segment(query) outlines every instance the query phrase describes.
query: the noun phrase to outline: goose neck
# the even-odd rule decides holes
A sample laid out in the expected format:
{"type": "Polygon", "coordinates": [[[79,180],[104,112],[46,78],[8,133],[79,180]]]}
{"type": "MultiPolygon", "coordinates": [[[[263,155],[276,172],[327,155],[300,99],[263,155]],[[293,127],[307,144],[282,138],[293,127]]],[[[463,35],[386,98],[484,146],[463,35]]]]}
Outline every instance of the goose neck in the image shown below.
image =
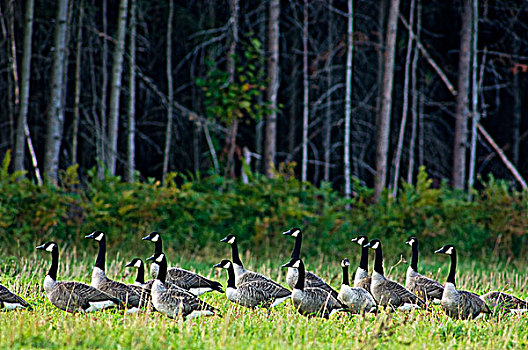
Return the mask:
{"type": "Polygon", "coordinates": [[[56,281],[57,277],[58,263],[59,257],[59,253],[57,248],[56,248],[51,251],[52,256],[52,262],[49,270],[47,275],[55,281],[56,281]]]}
{"type": "Polygon", "coordinates": [[[412,253],[411,264],[410,266],[415,270],[413,271],[418,271],[417,267],[418,261],[418,244],[416,241],[413,245],[412,243],[412,253]]]}
{"type": "Polygon", "coordinates": [[[231,244],[232,254],[232,262],[242,267],[243,267],[243,265],[240,259],[239,254],[237,242],[236,241],[231,244]]]}
{"type": "Polygon", "coordinates": [[[348,285],[350,284],[349,279],[348,266],[343,266],[342,269],[342,275],[343,273],[342,280],[342,284],[344,285],[348,285]]]}
{"type": "Polygon", "coordinates": [[[106,240],[104,236],[103,236],[101,240],[98,242],[99,248],[97,258],[96,257],[95,267],[97,267],[104,271],[105,269],[105,265],[106,245],[106,240]]]}
{"type": "Polygon", "coordinates": [[[449,274],[447,280],[447,282],[451,283],[456,286],[455,279],[456,268],[457,262],[457,258],[456,251],[452,251],[454,252],[451,255],[451,264],[449,274]]]}
{"type": "Polygon", "coordinates": [[[293,289],[304,290],[305,280],[305,268],[304,264],[301,259],[300,262],[298,269],[298,278],[296,283],[293,289]]]}
{"type": "Polygon", "coordinates": [[[376,249],[375,250],[375,260],[374,271],[378,272],[379,274],[384,275],[383,262],[383,254],[381,246],[376,249]]]}
{"type": "Polygon", "coordinates": [[[141,284],[142,286],[145,282],[144,281],[144,275],[145,273],[144,266],[142,263],[137,269],[137,273],[135,282],[141,284]]]}
{"type": "Polygon", "coordinates": [[[369,248],[367,247],[362,246],[361,251],[361,257],[359,267],[360,267],[365,270],[368,271],[368,260],[369,248]]]}
{"type": "Polygon", "coordinates": [[[300,258],[300,254],[302,242],[302,234],[300,231],[297,236],[295,238],[295,243],[291,256],[292,259],[298,259],[300,258]]]}

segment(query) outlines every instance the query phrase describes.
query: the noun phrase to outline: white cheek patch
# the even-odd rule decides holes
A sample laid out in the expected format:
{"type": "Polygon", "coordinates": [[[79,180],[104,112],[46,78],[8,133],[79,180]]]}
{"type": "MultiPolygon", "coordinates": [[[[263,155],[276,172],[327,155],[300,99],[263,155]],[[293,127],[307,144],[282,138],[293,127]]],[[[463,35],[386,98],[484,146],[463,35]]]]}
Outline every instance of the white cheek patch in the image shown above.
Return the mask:
{"type": "Polygon", "coordinates": [[[229,239],[228,242],[229,244],[233,244],[234,243],[236,238],[234,237],[233,237],[229,239]]]}
{"type": "Polygon", "coordinates": [[[134,265],[135,267],[140,268],[141,266],[142,265],[140,260],[137,260],[135,264],[134,265]]]}
{"type": "Polygon", "coordinates": [[[104,233],[100,233],[95,239],[95,240],[100,241],[101,241],[104,236],[104,233]]]}
{"type": "Polygon", "coordinates": [[[51,252],[52,252],[54,247],[57,245],[54,244],[49,245],[46,249],[46,251],[51,252]]]}
{"type": "Polygon", "coordinates": [[[292,234],[293,235],[291,236],[296,238],[298,235],[300,231],[299,230],[295,230],[292,234]]]}
{"type": "Polygon", "coordinates": [[[363,244],[365,240],[365,238],[361,237],[363,238],[358,239],[358,244],[363,245],[363,244]]]}
{"type": "Polygon", "coordinates": [[[229,262],[228,262],[223,266],[226,268],[230,268],[231,267],[231,263],[229,262]]]}
{"type": "Polygon", "coordinates": [[[164,254],[161,254],[156,260],[158,263],[162,261],[164,257],[164,254]]]}
{"type": "Polygon", "coordinates": [[[453,253],[453,249],[451,246],[446,252],[445,254],[451,255],[453,253]]]}
{"type": "Polygon", "coordinates": [[[379,242],[376,242],[372,247],[373,249],[377,249],[379,246],[379,242]]]}
{"type": "Polygon", "coordinates": [[[159,235],[156,234],[151,240],[153,242],[157,242],[159,239],[159,235]]]}
{"type": "Polygon", "coordinates": [[[294,268],[298,268],[300,265],[300,261],[296,261],[293,266],[294,268]]]}

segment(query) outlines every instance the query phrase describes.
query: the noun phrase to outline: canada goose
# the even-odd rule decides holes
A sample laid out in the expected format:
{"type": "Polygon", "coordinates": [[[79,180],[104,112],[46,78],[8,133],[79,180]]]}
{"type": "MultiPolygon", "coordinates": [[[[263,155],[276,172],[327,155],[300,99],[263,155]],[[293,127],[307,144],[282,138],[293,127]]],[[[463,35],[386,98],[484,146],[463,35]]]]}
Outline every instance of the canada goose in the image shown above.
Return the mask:
{"type": "Polygon", "coordinates": [[[185,319],[200,316],[208,316],[216,314],[218,310],[199,299],[195,295],[189,291],[178,287],[167,287],[166,283],[167,273],[167,261],[164,253],[159,253],[148,258],[147,261],[152,261],[159,266],[157,277],[154,281],[151,293],[152,299],[152,303],[156,310],[166,315],[170,318],[176,318],[181,315],[185,319]]]}
{"type": "Polygon", "coordinates": [[[361,256],[360,263],[356,271],[354,279],[354,287],[358,287],[363,288],[370,292],[371,278],[368,273],[368,260],[369,248],[365,246],[369,243],[368,236],[361,235],[351,240],[361,246],[361,256]]]}
{"type": "Polygon", "coordinates": [[[32,310],[31,305],[24,300],[24,299],[10,291],[6,286],[0,285],[0,310],[8,310],[23,309],[32,310]]]}
{"type": "Polygon", "coordinates": [[[151,280],[146,283],[144,280],[144,265],[143,261],[139,258],[135,258],[124,266],[126,267],[132,267],[137,268],[137,272],[136,277],[134,284],[127,284],[132,288],[140,295],[141,299],[140,303],[140,307],[148,307],[151,302],[151,290],[154,280],[151,280]]]}
{"type": "Polygon", "coordinates": [[[424,302],[423,301],[400,284],[394,281],[387,279],[384,275],[382,246],[380,240],[374,239],[369,242],[366,246],[375,250],[375,263],[371,279],[371,292],[378,305],[386,306],[390,306],[394,308],[407,307],[411,307],[407,304],[414,304],[418,306],[423,306],[424,302]]]}
{"type": "Polygon", "coordinates": [[[412,247],[412,254],[411,263],[406,272],[406,288],[426,300],[431,300],[435,302],[440,302],[444,288],[440,283],[430,278],[424,276],[417,272],[418,270],[417,266],[418,260],[418,241],[416,237],[412,236],[405,242],[412,247]]]}
{"type": "Polygon", "coordinates": [[[455,276],[457,260],[456,248],[452,245],[444,245],[443,247],[435,251],[435,253],[450,255],[451,257],[451,264],[449,274],[446,282],[444,286],[444,290],[441,301],[441,305],[450,317],[455,318],[467,319],[471,317],[474,318],[483,313],[490,313],[491,311],[485,302],[478,295],[471,292],[458,290],[456,289],[455,276]]]}
{"type": "Polygon", "coordinates": [[[235,277],[233,265],[230,260],[224,260],[213,266],[226,269],[228,274],[228,280],[226,290],[226,297],[231,301],[246,307],[253,308],[259,306],[268,308],[276,306],[291,297],[291,292],[280,286],[279,287],[274,283],[270,283],[265,280],[254,280],[243,283],[238,286],[235,285],[235,277]]]}
{"type": "MultiPolygon", "coordinates": [[[[168,269],[167,276],[167,281],[189,291],[195,295],[198,296],[210,291],[217,291],[223,294],[222,286],[220,283],[206,278],[193,272],[180,268],[173,267],[173,268],[168,269]]],[[[148,240],[155,243],[155,250],[154,255],[160,255],[163,251],[163,247],[160,233],[154,231],[142,239],[144,240],[148,240]]],[[[159,266],[152,264],[150,271],[154,279],[157,277],[159,266]]]]}
{"type": "Polygon", "coordinates": [[[305,287],[305,268],[301,259],[294,258],[281,267],[290,267],[297,268],[299,273],[296,285],[294,287],[291,298],[294,306],[298,312],[305,316],[317,316],[327,318],[334,313],[338,311],[345,311],[347,307],[335,298],[327,291],[321,288],[315,287],[305,287]]]}
{"type": "Polygon", "coordinates": [[[98,253],[95,264],[92,271],[91,284],[94,287],[108,294],[125,302],[125,303],[128,308],[127,312],[138,312],[140,306],[145,306],[145,304],[141,304],[141,298],[139,293],[131,287],[126,284],[110,279],[106,276],[105,271],[106,239],[104,232],[99,231],[95,231],[90,234],[85,236],[85,238],[92,239],[98,242],[98,253]]]}
{"type": "Polygon", "coordinates": [[[261,281],[265,281],[265,283],[269,283],[274,285],[278,288],[283,290],[283,293],[290,292],[281,285],[267,277],[261,274],[251,271],[245,269],[240,259],[238,249],[237,241],[235,236],[231,234],[228,235],[220,241],[231,245],[232,253],[232,263],[235,276],[235,284],[237,287],[243,283],[256,280],[261,281]]]}
{"type": "Polygon", "coordinates": [[[356,313],[375,312],[377,307],[374,298],[368,291],[363,288],[357,287],[350,287],[349,282],[349,274],[348,269],[350,265],[349,259],[345,258],[341,263],[343,276],[341,288],[337,299],[342,303],[348,307],[351,312],[356,313]]]}
{"type": "MultiPolygon", "coordinates": [[[[310,271],[306,271],[305,278],[305,285],[308,287],[318,287],[328,291],[336,298],[337,298],[338,293],[318,276],[310,271]]],[[[291,256],[292,259],[299,259],[302,242],[302,231],[296,227],[284,232],[283,231],[283,235],[289,235],[295,238],[295,244],[291,256]]],[[[297,269],[289,267],[287,272],[286,281],[289,287],[293,289],[297,281],[298,277],[298,273],[297,269]]]]}
{"type": "Polygon", "coordinates": [[[503,292],[495,291],[491,291],[479,297],[482,298],[492,311],[505,311],[520,312],[524,312],[528,311],[528,302],[509,294],[503,292]]]}
{"type": "Polygon", "coordinates": [[[123,306],[122,302],[117,298],[111,296],[89,285],[80,282],[72,281],[57,281],[57,274],[59,258],[59,252],[58,245],[54,242],[48,242],[36,247],[36,249],[51,252],[52,256],[52,263],[44,281],[44,288],[48,298],[51,303],[58,308],[68,312],[89,312],[119,307],[123,306]]]}

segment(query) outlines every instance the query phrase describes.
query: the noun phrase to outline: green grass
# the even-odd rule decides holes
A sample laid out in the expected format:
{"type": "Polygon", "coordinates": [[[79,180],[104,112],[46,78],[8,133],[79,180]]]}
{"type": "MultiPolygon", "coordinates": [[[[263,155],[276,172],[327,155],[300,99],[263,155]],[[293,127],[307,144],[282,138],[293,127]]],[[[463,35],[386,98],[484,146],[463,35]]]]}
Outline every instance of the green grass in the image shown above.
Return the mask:
{"type": "MultiPolygon", "coordinates": [[[[42,283],[50,262],[50,256],[43,252],[35,252],[19,258],[1,258],[0,263],[0,282],[21,295],[34,306],[34,311],[0,312],[0,348],[22,349],[41,348],[68,348],[201,349],[207,348],[226,349],[405,349],[409,348],[428,349],[442,348],[473,349],[503,349],[526,348],[528,344],[528,316],[508,315],[487,317],[479,320],[453,320],[447,317],[439,307],[426,311],[387,313],[364,316],[335,315],[329,320],[303,317],[296,312],[289,301],[271,310],[251,310],[232,304],[220,293],[209,293],[200,297],[221,310],[223,318],[211,317],[182,321],[169,319],[157,313],[129,315],[114,311],[86,314],[69,314],[55,308],[48,301],[42,288],[42,283]]],[[[528,267],[523,262],[473,261],[468,257],[459,257],[458,287],[480,293],[498,289],[512,292],[527,300],[528,267]]],[[[72,279],[88,282],[94,255],[74,252],[62,252],[58,279],[72,279]]],[[[210,254],[202,254],[201,258],[186,256],[175,260],[184,268],[193,267],[199,272],[226,283],[225,271],[212,271],[211,266],[230,254],[226,247],[210,254]]],[[[247,254],[241,257],[248,267],[269,275],[283,283],[285,275],[278,265],[287,261],[286,253],[272,259],[259,260],[247,254]]],[[[321,259],[317,261],[306,261],[307,267],[329,280],[334,287],[339,288],[341,275],[339,262],[321,259]]],[[[115,279],[133,282],[135,271],[123,268],[128,259],[109,252],[107,263],[107,274],[115,279]]],[[[448,259],[442,256],[432,256],[420,262],[420,269],[443,281],[447,273],[448,259]]],[[[391,270],[392,278],[403,281],[407,264],[402,262],[391,270]]],[[[386,263],[386,270],[398,262],[398,258],[388,255],[386,263]]],[[[349,255],[353,262],[357,256],[349,255]]]]}

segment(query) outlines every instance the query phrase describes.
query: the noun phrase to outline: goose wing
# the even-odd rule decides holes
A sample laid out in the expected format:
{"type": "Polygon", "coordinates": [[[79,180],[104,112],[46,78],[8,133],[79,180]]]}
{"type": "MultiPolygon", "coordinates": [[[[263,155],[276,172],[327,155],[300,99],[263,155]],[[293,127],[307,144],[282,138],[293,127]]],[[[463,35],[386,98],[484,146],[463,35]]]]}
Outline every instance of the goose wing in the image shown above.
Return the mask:
{"type": "Polygon", "coordinates": [[[60,308],[67,311],[73,311],[79,308],[79,307],[84,310],[90,308],[90,302],[106,302],[111,301],[117,306],[122,305],[122,302],[117,298],[113,297],[106,293],[89,285],[83,283],[72,281],[67,281],[63,282],[58,282],[56,286],[49,296],[50,301],[55,305],[60,308]]]}
{"type": "Polygon", "coordinates": [[[315,287],[323,289],[330,293],[331,293],[334,298],[337,298],[338,294],[339,293],[335,290],[322,279],[318,276],[312,272],[306,271],[305,278],[305,286],[308,287],[315,287]]]}
{"type": "Polygon", "coordinates": [[[132,288],[130,286],[120,282],[108,279],[105,282],[99,285],[99,289],[104,292],[116,298],[125,302],[128,307],[139,307],[141,299],[140,294],[138,293],[132,288]]]}
{"type": "Polygon", "coordinates": [[[347,285],[342,285],[337,299],[342,303],[347,306],[348,309],[354,313],[367,312],[371,311],[374,308],[376,308],[376,303],[374,299],[370,293],[363,288],[355,287],[353,288],[347,285]]]}
{"type": "Polygon", "coordinates": [[[140,286],[131,284],[127,285],[139,294],[140,298],[140,307],[146,307],[151,301],[151,288],[147,288],[144,286],[140,286]]]}
{"type": "Polygon", "coordinates": [[[509,294],[503,292],[495,291],[491,291],[479,297],[484,300],[487,305],[493,310],[498,309],[506,310],[515,309],[528,309],[528,302],[509,294]]]}
{"type": "Polygon", "coordinates": [[[0,285],[0,304],[3,302],[17,304],[19,304],[24,307],[30,307],[29,303],[27,303],[24,299],[10,291],[9,289],[2,285],[0,285]]]}
{"type": "Polygon", "coordinates": [[[183,317],[187,315],[194,311],[209,311],[216,314],[218,310],[212,306],[196,297],[196,296],[188,291],[183,289],[176,286],[172,286],[163,293],[160,297],[160,302],[172,305],[176,310],[181,308],[183,317]]]}
{"type": "Polygon", "coordinates": [[[332,311],[342,309],[346,309],[345,305],[335,298],[330,293],[323,289],[319,288],[312,288],[308,287],[304,289],[304,296],[302,302],[304,304],[310,305],[318,311],[314,312],[321,315],[324,317],[328,317],[332,311]]]}
{"type": "Polygon", "coordinates": [[[492,313],[485,301],[481,297],[474,293],[467,291],[459,291],[460,301],[460,307],[463,311],[464,315],[475,317],[482,313],[492,313]]]}
{"type": "Polygon", "coordinates": [[[168,281],[181,287],[188,290],[192,288],[211,288],[212,290],[216,290],[223,293],[222,286],[220,283],[206,278],[202,276],[187,270],[179,268],[170,268],[167,273],[168,281]]]}
{"type": "Polygon", "coordinates": [[[430,278],[426,277],[422,275],[415,276],[414,292],[431,300],[436,299],[441,299],[444,289],[443,285],[436,281],[430,278]]]}
{"type": "Polygon", "coordinates": [[[358,283],[356,283],[355,282],[354,287],[357,287],[362,288],[366,290],[370,293],[371,292],[370,288],[371,284],[371,278],[370,276],[366,276],[358,281],[358,283]]]}
{"type": "Polygon", "coordinates": [[[424,302],[414,294],[400,284],[394,281],[386,279],[385,284],[386,282],[385,289],[389,297],[389,303],[395,306],[400,306],[405,303],[415,303],[423,306],[424,302]]]}

